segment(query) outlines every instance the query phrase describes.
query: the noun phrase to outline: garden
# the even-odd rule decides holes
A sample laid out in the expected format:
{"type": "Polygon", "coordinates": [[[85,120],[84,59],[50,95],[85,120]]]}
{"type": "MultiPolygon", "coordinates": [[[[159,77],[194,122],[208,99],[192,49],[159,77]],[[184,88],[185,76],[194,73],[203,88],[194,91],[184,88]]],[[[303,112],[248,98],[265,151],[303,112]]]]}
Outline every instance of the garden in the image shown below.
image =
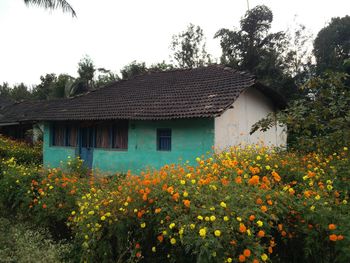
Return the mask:
{"type": "Polygon", "coordinates": [[[89,174],[81,160],[71,157],[58,168],[48,169],[41,166],[41,146],[35,147],[0,137],[1,158],[0,193],[1,217],[0,226],[7,233],[0,241],[0,257],[11,258],[10,262],[27,262],[29,254],[39,262],[47,261],[52,262],[255,262],[350,262],[349,172],[349,149],[345,146],[338,151],[326,155],[319,152],[304,153],[268,148],[261,145],[234,147],[222,153],[214,153],[198,157],[193,166],[188,163],[168,164],[158,170],[146,170],[139,175],[127,174],[117,174],[107,177],[100,174],[89,174]]]}

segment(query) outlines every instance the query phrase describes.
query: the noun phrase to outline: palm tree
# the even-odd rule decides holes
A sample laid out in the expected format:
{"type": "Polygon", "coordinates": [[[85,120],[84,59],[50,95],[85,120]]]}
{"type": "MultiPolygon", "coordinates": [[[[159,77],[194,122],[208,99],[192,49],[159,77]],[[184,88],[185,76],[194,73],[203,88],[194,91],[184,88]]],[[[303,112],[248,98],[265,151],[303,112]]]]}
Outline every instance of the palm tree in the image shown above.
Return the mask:
{"type": "Polygon", "coordinates": [[[73,17],[76,17],[76,14],[74,10],[70,4],[67,1],[63,0],[24,0],[25,4],[28,5],[35,5],[48,9],[57,9],[59,8],[63,10],[63,12],[67,12],[71,13],[73,17]]]}

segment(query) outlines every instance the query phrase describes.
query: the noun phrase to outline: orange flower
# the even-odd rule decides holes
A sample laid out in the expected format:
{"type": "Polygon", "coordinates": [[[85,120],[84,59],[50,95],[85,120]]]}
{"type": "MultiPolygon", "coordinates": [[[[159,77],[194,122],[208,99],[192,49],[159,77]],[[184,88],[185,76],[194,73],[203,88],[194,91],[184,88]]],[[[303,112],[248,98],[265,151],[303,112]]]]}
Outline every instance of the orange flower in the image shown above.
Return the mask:
{"type": "Polygon", "coordinates": [[[278,230],[281,231],[282,231],[283,228],[283,224],[278,224],[278,230]]]}
{"type": "Polygon", "coordinates": [[[46,203],[45,205],[44,203],[42,206],[43,209],[46,209],[47,207],[46,203]]]}
{"type": "Polygon", "coordinates": [[[238,243],[234,240],[231,240],[230,243],[233,247],[234,246],[238,243]]]}
{"type": "Polygon", "coordinates": [[[141,252],[137,252],[136,255],[137,258],[140,258],[141,256],[141,252]]]}
{"type": "Polygon", "coordinates": [[[335,230],[336,229],[336,225],[334,224],[329,224],[328,228],[329,226],[329,230],[335,230]]]}
{"type": "Polygon", "coordinates": [[[261,210],[262,212],[266,212],[268,210],[266,206],[261,206],[261,210]]]}
{"type": "Polygon", "coordinates": [[[271,200],[267,200],[268,205],[273,205],[273,201],[271,200]]]}
{"type": "Polygon", "coordinates": [[[263,200],[261,198],[257,198],[256,203],[256,204],[260,204],[259,205],[263,203],[263,200]]]}
{"type": "Polygon", "coordinates": [[[161,208],[156,208],[155,211],[156,214],[161,212],[161,208]]]}
{"type": "Polygon", "coordinates": [[[140,249],[140,244],[138,243],[136,243],[135,247],[136,249],[140,249]]]}
{"type": "Polygon", "coordinates": [[[257,236],[261,238],[265,236],[265,232],[262,230],[260,230],[257,235],[259,235],[257,236]]]}
{"type": "Polygon", "coordinates": [[[344,239],[344,236],[342,235],[338,235],[337,238],[338,242],[339,241],[344,239]]]}
{"type": "Polygon", "coordinates": [[[173,194],[172,198],[174,201],[178,201],[179,197],[180,197],[179,193],[174,193],[176,194],[173,194]]]}
{"type": "Polygon", "coordinates": [[[239,227],[239,231],[242,233],[245,233],[246,231],[246,226],[245,225],[241,223],[239,227]]]}
{"type": "Polygon", "coordinates": [[[286,231],[282,231],[281,234],[283,237],[287,235],[286,231]]]}
{"type": "Polygon", "coordinates": [[[255,259],[254,258],[253,263],[259,263],[259,260],[255,259]]]}
{"type": "Polygon", "coordinates": [[[187,200],[183,200],[184,205],[189,208],[190,206],[191,201],[190,203],[190,201],[186,199],[187,200]]]}
{"type": "Polygon", "coordinates": [[[270,245],[268,248],[269,255],[270,254],[274,253],[273,252],[273,249],[270,245]]]}
{"type": "Polygon", "coordinates": [[[335,240],[336,242],[338,238],[337,235],[333,234],[329,235],[329,238],[330,240],[335,242],[335,240]]]}
{"type": "Polygon", "coordinates": [[[235,181],[237,184],[241,184],[242,182],[242,177],[241,176],[237,176],[235,179],[235,181]]]}
{"type": "Polygon", "coordinates": [[[246,257],[250,257],[251,253],[252,252],[248,249],[246,249],[243,251],[243,255],[246,257]]]}
{"type": "Polygon", "coordinates": [[[273,177],[276,182],[278,182],[282,179],[281,178],[277,172],[273,171],[272,174],[273,177]]]}
{"type": "Polygon", "coordinates": [[[239,255],[239,262],[245,262],[246,259],[244,255],[240,254],[242,255],[239,255]]]}
{"type": "Polygon", "coordinates": [[[254,221],[256,217],[254,215],[250,215],[249,219],[250,221],[254,221]]]}
{"type": "Polygon", "coordinates": [[[248,184],[252,185],[256,185],[259,184],[260,177],[256,175],[252,176],[248,181],[248,184]]]}
{"type": "Polygon", "coordinates": [[[157,238],[159,242],[163,242],[164,238],[163,235],[158,235],[157,238]]]}

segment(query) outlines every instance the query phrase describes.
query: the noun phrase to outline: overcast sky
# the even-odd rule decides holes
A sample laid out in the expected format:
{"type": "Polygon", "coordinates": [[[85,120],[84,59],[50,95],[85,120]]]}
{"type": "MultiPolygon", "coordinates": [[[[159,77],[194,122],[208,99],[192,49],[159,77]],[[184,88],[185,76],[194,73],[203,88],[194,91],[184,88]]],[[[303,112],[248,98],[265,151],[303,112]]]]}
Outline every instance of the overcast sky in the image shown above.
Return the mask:
{"type": "MultiPolygon", "coordinates": [[[[169,46],[172,35],[184,30],[189,23],[201,26],[206,36],[208,51],[215,57],[219,57],[221,53],[218,41],[213,39],[215,32],[221,28],[232,28],[239,25],[239,20],[247,9],[247,0],[174,0],[68,0],[77,13],[77,18],[72,18],[70,14],[57,10],[52,12],[36,7],[26,7],[23,0],[0,0],[0,83],[5,81],[11,84],[23,82],[29,85],[38,84],[40,75],[48,73],[67,73],[73,76],[77,76],[77,63],[86,54],[90,56],[95,63],[96,67],[103,67],[118,73],[123,66],[134,60],[145,61],[148,65],[164,60],[169,61],[169,46]]],[[[296,14],[298,22],[304,24],[314,35],[329,22],[332,17],[350,15],[350,0],[335,0],[331,1],[321,0],[249,0],[250,8],[260,4],[264,4],[271,8],[274,14],[273,31],[284,30],[294,24],[296,14]]]]}

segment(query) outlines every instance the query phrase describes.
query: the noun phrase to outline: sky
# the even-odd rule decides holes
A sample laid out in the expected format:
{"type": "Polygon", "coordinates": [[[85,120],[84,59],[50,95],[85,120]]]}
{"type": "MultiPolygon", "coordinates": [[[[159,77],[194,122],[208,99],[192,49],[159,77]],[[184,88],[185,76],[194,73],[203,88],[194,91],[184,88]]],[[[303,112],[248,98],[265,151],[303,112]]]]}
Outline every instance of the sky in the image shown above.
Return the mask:
{"type": "MultiPolygon", "coordinates": [[[[77,77],[77,64],[84,55],[90,56],[97,68],[102,67],[118,73],[123,66],[135,60],[140,62],[145,61],[147,65],[163,61],[169,61],[171,39],[173,35],[185,30],[188,24],[192,23],[201,27],[206,37],[208,52],[217,58],[221,56],[220,42],[212,37],[220,29],[238,27],[240,19],[247,10],[247,0],[174,0],[67,0],[73,7],[78,15],[75,19],[68,13],[62,13],[61,10],[50,11],[33,6],[26,6],[23,0],[0,0],[0,83],[7,82],[11,85],[22,82],[30,86],[40,83],[40,76],[49,73],[65,73],[77,77]]],[[[249,0],[249,8],[261,4],[265,4],[271,9],[274,15],[272,31],[286,30],[297,22],[305,25],[315,37],[318,31],[329,23],[332,17],[350,15],[350,0],[335,0],[331,1],[321,0],[249,0]]]]}

